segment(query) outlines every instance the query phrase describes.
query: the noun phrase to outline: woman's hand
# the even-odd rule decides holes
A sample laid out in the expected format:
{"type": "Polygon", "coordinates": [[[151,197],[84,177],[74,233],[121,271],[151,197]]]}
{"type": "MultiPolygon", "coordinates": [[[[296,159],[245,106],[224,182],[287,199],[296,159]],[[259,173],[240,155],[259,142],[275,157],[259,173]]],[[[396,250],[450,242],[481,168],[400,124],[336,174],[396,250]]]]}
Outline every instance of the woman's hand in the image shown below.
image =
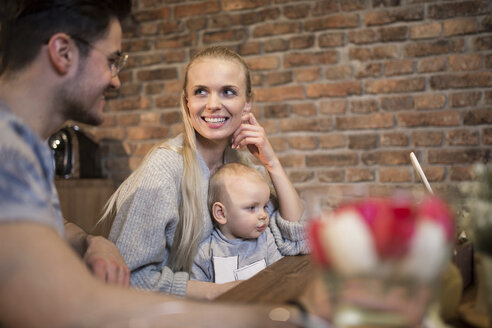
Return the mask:
{"type": "Polygon", "coordinates": [[[252,154],[270,171],[271,168],[280,164],[267,137],[264,129],[257,121],[252,113],[247,113],[242,116],[242,123],[233,135],[232,147],[236,149],[247,147],[252,154]]]}

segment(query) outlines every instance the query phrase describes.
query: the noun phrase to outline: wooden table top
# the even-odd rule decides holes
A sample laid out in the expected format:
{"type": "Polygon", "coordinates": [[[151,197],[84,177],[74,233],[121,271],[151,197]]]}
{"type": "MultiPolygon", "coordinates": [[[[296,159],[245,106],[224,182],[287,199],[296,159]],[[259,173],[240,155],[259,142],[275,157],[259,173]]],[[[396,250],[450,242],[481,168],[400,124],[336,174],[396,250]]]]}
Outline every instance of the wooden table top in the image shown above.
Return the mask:
{"type": "Polygon", "coordinates": [[[227,292],[215,299],[219,301],[249,303],[260,303],[279,304],[298,299],[316,273],[315,266],[308,255],[300,255],[296,256],[287,256],[269,266],[251,278],[241,283],[227,292]]]}

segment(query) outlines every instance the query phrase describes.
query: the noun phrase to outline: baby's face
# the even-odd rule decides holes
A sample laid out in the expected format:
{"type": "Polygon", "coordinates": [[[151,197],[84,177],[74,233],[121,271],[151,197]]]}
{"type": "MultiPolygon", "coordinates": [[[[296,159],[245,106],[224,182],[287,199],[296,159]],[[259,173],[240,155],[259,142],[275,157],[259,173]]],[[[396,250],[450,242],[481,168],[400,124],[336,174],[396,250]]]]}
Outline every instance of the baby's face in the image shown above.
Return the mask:
{"type": "Polygon", "coordinates": [[[229,239],[243,238],[244,239],[254,239],[259,237],[268,226],[269,220],[268,214],[266,210],[270,197],[270,191],[268,185],[264,180],[257,177],[253,177],[247,175],[228,179],[226,183],[226,191],[228,195],[223,203],[225,215],[227,219],[227,223],[221,226],[222,233],[229,239]]]}

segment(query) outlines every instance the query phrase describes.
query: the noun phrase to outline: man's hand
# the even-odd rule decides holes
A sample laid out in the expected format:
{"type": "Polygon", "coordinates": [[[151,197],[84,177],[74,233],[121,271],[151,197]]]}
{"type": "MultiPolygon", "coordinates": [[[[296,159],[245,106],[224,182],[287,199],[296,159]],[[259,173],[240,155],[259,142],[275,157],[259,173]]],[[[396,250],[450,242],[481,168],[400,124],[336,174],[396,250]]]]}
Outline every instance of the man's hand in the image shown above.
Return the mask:
{"type": "Polygon", "coordinates": [[[110,241],[100,236],[87,235],[87,249],[83,257],[83,259],[87,266],[96,277],[108,283],[121,285],[125,286],[129,286],[130,280],[130,271],[115,245],[110,241]]]}

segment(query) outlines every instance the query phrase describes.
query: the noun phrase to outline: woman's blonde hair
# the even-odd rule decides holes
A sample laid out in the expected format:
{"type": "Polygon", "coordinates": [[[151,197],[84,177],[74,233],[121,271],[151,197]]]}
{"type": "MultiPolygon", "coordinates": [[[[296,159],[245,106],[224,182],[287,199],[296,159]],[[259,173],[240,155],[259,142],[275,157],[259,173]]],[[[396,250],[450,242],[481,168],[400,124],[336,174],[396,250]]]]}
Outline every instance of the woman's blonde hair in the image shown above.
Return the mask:
{"type": "MultiPolygon", "coordinates": [[[[197,60],[205,58],[216,58],[234,61],[240,64],[243,68],[246,84],[246,97],[248,101],[252,99],[251,81],[249,68],[241,56],[225,47],[213,46],[197,52],[186,67],[181,100],[181,111],[184,127],[182,148],[178,149],[171,147],[163,142],[158,144],[147,154],[139,167],[132,173],[133,179],[127,178],[107,202],[102,218],[99,222],[107,226],[111,224],[121,205],[117,202],[119,197],[131,194],[135,191],[140,169],[148,159],[151,152],[158,148],[167,148],[181,153],[183,158],[184,171],[181,183],[181,195],[179,209],[179,217],[167,265],[174,271],[183,271],[190,272],[195,254],[203,234],[203,216],[204,210],[200,201],[206,192],[201,185],[201,171],[197,155],[196,135],[190,117],[187,106],[187,94],[186,89],[188,81],[188,73],[190,68],[197,60]],[[129,182],[133,180],[133,185],[129,182]]],[[[251,165],[250,155],[233,151],[236,160],[251,165]]]]}

